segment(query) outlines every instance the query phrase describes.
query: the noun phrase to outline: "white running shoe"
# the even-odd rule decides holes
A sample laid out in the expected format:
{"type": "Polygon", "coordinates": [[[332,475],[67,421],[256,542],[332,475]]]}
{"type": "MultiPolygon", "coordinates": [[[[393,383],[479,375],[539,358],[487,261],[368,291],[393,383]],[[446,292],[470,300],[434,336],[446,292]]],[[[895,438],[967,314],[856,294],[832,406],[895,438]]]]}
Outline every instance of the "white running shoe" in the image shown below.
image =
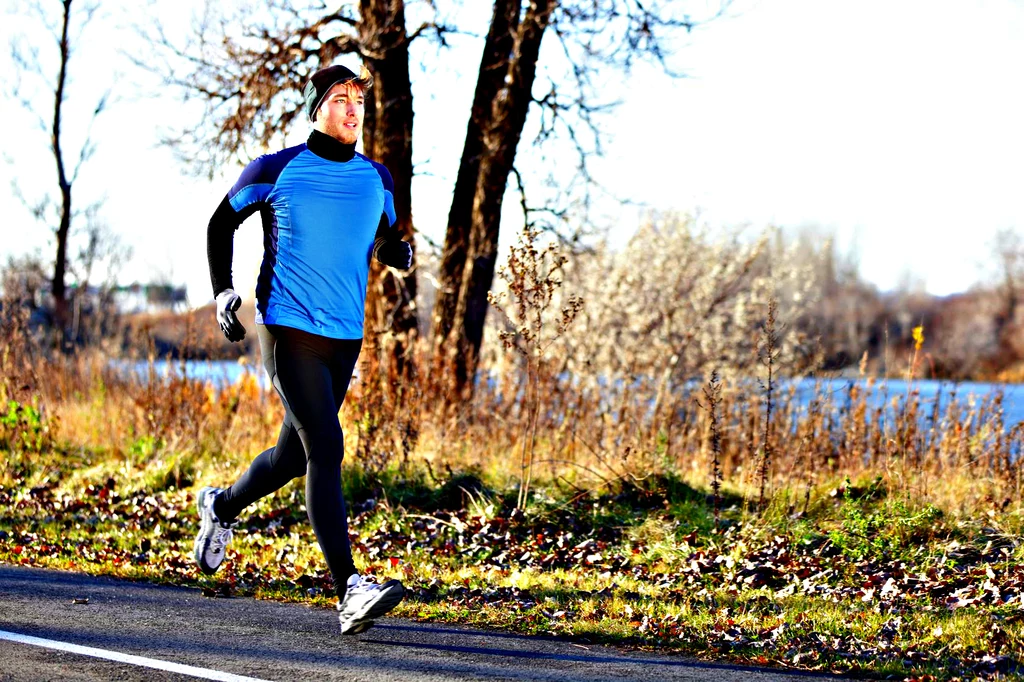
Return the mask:
{"type": "Polygon", "coordinates": [[[337,606],[342,634],[359,634],[374,625],[374,619],[381,617],[398,605],[404,597],[405,591],[401,582],[397,580],[389,580],[381,585],[354,573],[347,581],[347,588],[344,599],[337,606]]]}
{"type": "Polygon", "coordinates": [[[200,529],[194,544],[194,557],[203,572],[209,574],[215,573],[219,568],[225,556],[226,549],[233,535],[233,528],[237,526],[237,521],[231,524],[220,522],[213,510],[213,501],[221,489],[212,487],[203,487],[197,497],[197,509],[201,522],[200,529]]]}

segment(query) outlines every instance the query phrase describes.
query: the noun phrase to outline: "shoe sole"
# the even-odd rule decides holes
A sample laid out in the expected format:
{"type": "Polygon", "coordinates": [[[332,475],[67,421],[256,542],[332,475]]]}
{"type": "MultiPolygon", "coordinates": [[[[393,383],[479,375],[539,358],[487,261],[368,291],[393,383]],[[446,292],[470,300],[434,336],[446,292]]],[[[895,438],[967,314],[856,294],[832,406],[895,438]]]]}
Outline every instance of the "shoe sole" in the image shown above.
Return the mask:
{"type": "Polygon", "coordinates": [[[397,582],[391,586],[384,588],[376,600],[368,603],[358,612],[352,615],[346,622],[341,624],[341,631],[343,635],[352,635],[361,633],[373,626],[376,619],[384,615],[395,607],[403,600],[405,591],[401,584],[397,582]]]}
{"type": "Polygon", "coordinates": [[[342,635],[356,635],[366,631],[375,625],[375,621],[370,620],[366,621],[362,621],[355,624],[347,630],[342,631],[342,635]]]}

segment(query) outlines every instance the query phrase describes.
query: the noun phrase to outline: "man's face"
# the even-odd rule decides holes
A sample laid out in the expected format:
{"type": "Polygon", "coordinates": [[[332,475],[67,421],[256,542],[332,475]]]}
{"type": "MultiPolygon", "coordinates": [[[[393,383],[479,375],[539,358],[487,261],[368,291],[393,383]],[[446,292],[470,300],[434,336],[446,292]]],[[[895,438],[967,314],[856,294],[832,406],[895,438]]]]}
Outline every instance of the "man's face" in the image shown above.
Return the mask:
{"type": "Polygon", "coordinates": [[[314,129],[329,135],[346,144],[355,144],[362,129],[364,114],[364,95],[361,87],[350,82],[335,85],[328,92],[317,111],[314,129]]]}

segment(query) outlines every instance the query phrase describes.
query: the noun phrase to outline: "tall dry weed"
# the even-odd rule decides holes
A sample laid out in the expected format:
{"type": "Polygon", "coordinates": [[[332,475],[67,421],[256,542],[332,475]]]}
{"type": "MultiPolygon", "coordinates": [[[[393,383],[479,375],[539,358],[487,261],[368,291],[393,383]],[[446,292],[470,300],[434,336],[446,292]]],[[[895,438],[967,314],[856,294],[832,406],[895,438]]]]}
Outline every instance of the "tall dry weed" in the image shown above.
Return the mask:
{"type": "Polygon", "coordinates": [[[534,469],[541,402],[539,392],[542,385],[557,386],[563,383],[560,369],[551,362],[550,350],[569,330],[583,308],[583,299],[570,293],[561,307],[556,304],[563,281],[563,268],[568,260],[553,241],[542,247],[538,244],[539,232],[527,226],[520,235],[519,242],[512,247],[507,263],[499,269],[499,276],[505,287],[489,294],[489,301],[493,308],[504,317],[508,327],[497,333],[503,347],[517,356],[522,362],[519,373],[524,379],[522,394],[522,422],[520,440],[520,482],[517,507],[521,509],[527,504],[534,469]]]}
{"type": "Polygon", "coordinates": [[[772,413],[775,396],[776,367],[779,357],[779,336],[776,317],[777,305],[774,298],[770,298],[767,307],[767,314],[762,329],[762,342],[759,348],[759,359],[767,374],[762,385],[764,395],[765,415],[761,445],[761,458],[759,470],[759,487],[758,508],[764,509],[772,464],[773,443],[772,424],[772,413]]]}
{"type": "MultiPolygon", "coordinates": [[[[971,506],[1021,500],[1021,461],[1024,427],[1006,423],[1005,406],[998,396],[970,402],[956,384],[941,391],[941,405],[917,390],[897,391],[868,375],[866,357],[859,376],[842,380],[819,375],[812,389],[789,382],[814,363],[814,344],[793,330],[813,299],[814,277],[767,233],[754,240],[719,237],[687,218],[661,215],[645,226],[625,248],[567,254],[524,245],[538,236],[527,235],[507,268],[510,282],[491,316],[472,400],[452,406],[426,372],[400,377],[363,366],[343,410],[348,448],[370,473],[397,466],[429,466],[439,480],[459,469],[485,472],[496,480],[519,480],[520,502],[543,482],[576,495],[622,483],[655,485],[666,475],[706,488],[710,477],[716,499],[724,487],[767,504],[779,490],[802,491],[805,512],[814,490],[827,480],[870,475],[936,502],[955,498],[935,481],[964,483],[960,504],[971,506]],[[779,291],[771,367],[765,368],[763,335],[772,291],[779,291]],[[721,367],[713,409],[700,409],[702,378],[721,367]],[[770,412],[755,378],[769,368],[772,395],[770,412]]],[[[166,478],[178,486],[202,477],[204,469],[241,469],[254,454],[273,444],[282,415],[280,403],[255,380],[262,370],[249,371],[237,384],[218,388],[187,373],[187,358],[204,356],[202,347],[184,353],[165,376],[157,375],[158,354],[153,344],[142,376],[114,369],[110,347],[55,358],[8,314],[0,335],[0,390],[23,404],[35,404],[60,427],[53,447],[103,452],[140,468],[192,459],[199,464],[179,467],[166,478]]],[[[429,340],[418,340],[412,349],[416,366],[429,367],[429,340]]]]}

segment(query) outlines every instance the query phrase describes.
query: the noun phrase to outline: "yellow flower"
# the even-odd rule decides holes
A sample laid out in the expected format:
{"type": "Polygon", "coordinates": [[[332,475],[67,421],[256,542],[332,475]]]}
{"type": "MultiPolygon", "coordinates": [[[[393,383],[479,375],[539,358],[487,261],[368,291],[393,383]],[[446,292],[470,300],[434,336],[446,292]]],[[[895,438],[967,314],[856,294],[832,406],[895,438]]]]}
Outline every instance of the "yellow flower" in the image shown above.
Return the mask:
{"type": "Polygon", "coordinates": [[[913,329],[912,334],[914,342],[915,351],[919,350],[922,346],[924,341],[923,326],[917,326],[913,329]]]}

